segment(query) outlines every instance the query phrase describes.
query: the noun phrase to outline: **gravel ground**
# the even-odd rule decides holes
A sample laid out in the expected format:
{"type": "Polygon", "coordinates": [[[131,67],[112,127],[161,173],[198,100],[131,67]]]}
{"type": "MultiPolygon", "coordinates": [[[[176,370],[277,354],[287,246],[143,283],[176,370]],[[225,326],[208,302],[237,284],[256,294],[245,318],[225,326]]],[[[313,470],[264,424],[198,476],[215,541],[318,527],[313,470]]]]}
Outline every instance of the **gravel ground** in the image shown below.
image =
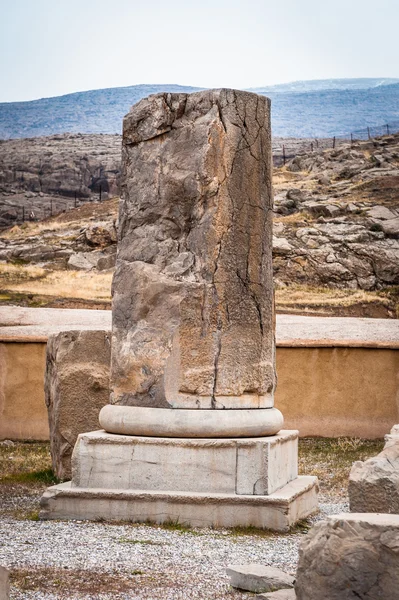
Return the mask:
{"type": "MultiPolygon", "coordinates": [[[[178,600],[182,599],[215,600],[243,600],[254,596],[233,590],[229,586],[225,570],[228,564],[256,562],[275,566],[295,574],[298,546],[304,533],[284,534],[244,535],[221,529],[171,530],[145,525],[128,525],[71,521],[67,522],[18,520],[7,515],[7,510],[17,506],[27,508],[38,503],[36,498],[3,497],[1,498],[3,513],[0,522],[0,563],[13,571],[12,599],[45,600],[76,597],[90,599],[178,600]]],[[[312,518],[312,522],[348,509],[346,503],[322,504],[320,514],[312,518]]]]}

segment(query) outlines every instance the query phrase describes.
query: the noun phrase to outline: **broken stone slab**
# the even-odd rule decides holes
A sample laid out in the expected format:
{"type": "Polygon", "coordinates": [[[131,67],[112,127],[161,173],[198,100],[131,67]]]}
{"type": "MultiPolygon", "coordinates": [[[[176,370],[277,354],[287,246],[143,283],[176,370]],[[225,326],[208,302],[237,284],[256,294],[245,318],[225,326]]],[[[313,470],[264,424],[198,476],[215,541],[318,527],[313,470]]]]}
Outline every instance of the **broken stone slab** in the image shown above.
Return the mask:
{"type": "Polygon", "coordinates": [[[274,592],[283,588],[293,588],[295,578],[283,571],[275,567],[262,565],[255,563],[240,565],[234,565],[227,567],[226,572],[230,579],[231,587],[256,593],[267,592],[274,592]]]}
{"type": "Polygon", "coordinates": [[[384,206],[373,206],[373,207],[367,210],[367,215],[371,218],[381,220],[387,220],[396,219],[394,218],[398,216],[397,215],[386,207],[384,206]]]}
{"type": "Polygon", "coordinates": [[[9,600],[10,585],[9,582],[9,570],[2,566],[0,566],[0,600],[9,600]]]}
{"type": "Polygon", "coordinates": [[[45,381],[45,398],[48,411],[50,434],[50,446],[54,473],[59,479],[66,479],[71,477],[71,456],[78,434],[99,428],[98,413],[109,400],[110,344],[111,336],[109,331],[88,331],[64,331],[59,334],[48,336],[45,381]]]}
{"type": "Polygon", "coordinates": [[[380,454],[365,461],[356,461],[353,465],[350,473],[348,490],[351,512],[360,513],[395,513],[399,514],[399,439],[391,439],[386,445],[380,454]]]}
{"type": "Polygon", "coordinates": [[[342,513],[316,524],[304,538],[299,549],[299,558],[295,588],[297,600],[351,600],[358,598],[365,600],[399,600],[399,515],[377,514],[372,513],[362,514],[346,514],[342,513]]]}
{"type": "Polygon", "coordinates": [[[297,596],[296,595],[295,589],[282,589],[277,591],[273,592],[266,593],[255,596],[254,600],[296,600],[297,596]]]}

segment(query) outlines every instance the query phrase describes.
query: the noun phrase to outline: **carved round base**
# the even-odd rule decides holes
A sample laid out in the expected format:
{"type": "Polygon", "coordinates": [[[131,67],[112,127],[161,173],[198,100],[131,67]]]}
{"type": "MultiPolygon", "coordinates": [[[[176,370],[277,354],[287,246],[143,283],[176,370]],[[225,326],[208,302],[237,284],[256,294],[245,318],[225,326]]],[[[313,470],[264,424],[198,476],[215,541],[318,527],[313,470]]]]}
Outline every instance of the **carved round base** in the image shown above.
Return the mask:
{"type": "Polygon", "coordinates": [[[211,438],[260,437],[274,435],[282,428],[284,420],[281,412],[277,408],[259,409],[203,410],[175,409],[169,409],[107,405],[100,410],[99,421],[104,430],[110,433],[139,436],[189,438],[211,438]]]}

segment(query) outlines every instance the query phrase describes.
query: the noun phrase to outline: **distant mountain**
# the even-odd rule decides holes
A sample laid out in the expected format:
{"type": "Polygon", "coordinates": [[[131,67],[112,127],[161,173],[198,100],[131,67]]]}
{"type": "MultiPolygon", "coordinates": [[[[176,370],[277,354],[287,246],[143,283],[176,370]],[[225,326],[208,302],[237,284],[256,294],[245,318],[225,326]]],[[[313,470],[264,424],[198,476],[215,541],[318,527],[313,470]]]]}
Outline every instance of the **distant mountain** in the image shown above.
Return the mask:
{"type": "MultiPolygon", "coordinates": [[[[249,90],[272,98],[272,127],[274,136],[285,137],[331,137],[372,126],[399,121],[399,79],[347,79],[303,81],[253,89],[249,90]]],[[[120,133],[123,117],[132,105],[142,98],[157,92],[194,92],[202,88],[173,85],[138,85],[122,88],[112,88],[82,92],[27,102],[0,103],[0,135],[1,139],[32,137],[66,132],[77,133],[120,133]]]]}

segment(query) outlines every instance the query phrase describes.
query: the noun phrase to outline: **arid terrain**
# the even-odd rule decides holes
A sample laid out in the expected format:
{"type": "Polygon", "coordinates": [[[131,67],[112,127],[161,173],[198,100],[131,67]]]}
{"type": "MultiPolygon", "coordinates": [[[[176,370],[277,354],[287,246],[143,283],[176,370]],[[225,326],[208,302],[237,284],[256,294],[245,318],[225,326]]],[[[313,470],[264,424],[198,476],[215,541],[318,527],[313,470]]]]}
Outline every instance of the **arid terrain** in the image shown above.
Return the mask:
{"type": "MultiPolygon", "coordinates": [[[[341,144],[336,148],[315,147],[313,152],[302,151],[310,146],[308,139],[298,145],[298,154],[284,166],[274,169],[275,221],[273,246],[277,311],[321,315],[338,315],[398,318],[399,310],[399,134],[353,144],[341,144]]],[[[118,208],[119,136],[65,135],[27,140],[11,140],[0,144],[0,210],[5,228],[0,235],[0,303],[20,305],[105,308],[110,307],[110,289],[116,250],[116,224],[118,208]],[[47,216],[52,197],[53,216],[47,216]],[[25,206],[25,222],[21,222],[22,206],[25,206]],[[32,221],[27,216],[33,211],[32,221]]],[[[277,153],[281,148],[282,140],[276,140],[273,146],[277,153]]]]}

